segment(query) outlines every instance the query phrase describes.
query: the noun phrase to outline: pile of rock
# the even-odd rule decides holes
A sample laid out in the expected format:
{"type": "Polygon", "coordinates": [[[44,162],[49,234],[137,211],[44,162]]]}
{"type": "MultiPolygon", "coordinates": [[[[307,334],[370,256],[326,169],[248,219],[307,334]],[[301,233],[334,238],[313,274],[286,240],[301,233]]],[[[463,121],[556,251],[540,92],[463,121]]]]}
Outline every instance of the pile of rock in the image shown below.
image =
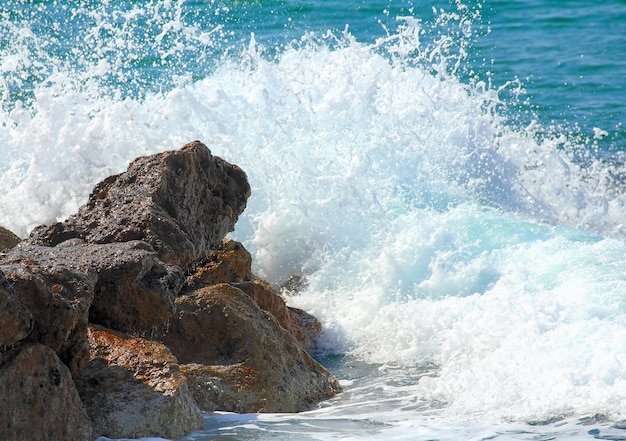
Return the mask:
{"type": "Polygon", "coordinates": [[[0,230],[0,260],[0,396],[3,400],[3,411],[0,415],[0,439],[90,440],[98,436],[129,438],[153,436],[177,438],[204,425],[202,411],[267,412],[298,412],[340,391],[335,378],[308,355],[320,324],[303,311],[287,307],[281,297],[251,273],[251,256],[240,243],[225,239],[245,207],[251,191],[244,171],[213,155],[201,142],[192,142],[181,149],[136,159],[123,174],[109,177],[97,185],[83,208],[64,222],[36,228],[22,243],[5,230],[0,230]]]}

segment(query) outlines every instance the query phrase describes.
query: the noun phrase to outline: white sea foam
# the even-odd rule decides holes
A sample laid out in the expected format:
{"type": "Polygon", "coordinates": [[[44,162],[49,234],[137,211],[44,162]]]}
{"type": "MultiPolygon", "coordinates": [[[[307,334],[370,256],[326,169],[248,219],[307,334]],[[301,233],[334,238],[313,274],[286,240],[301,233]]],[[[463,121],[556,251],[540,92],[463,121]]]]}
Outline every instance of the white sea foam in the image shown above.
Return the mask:
{"type": "MultiPolygon", "coordinates": [[[[358,360],[385,366],[385,374],[367,373],[373,391],[393,390],[406,414],[423,415],[411,403],[439,403],[448,417],[524,421],[600,412],[616,418],[626,416],[626,322],[623,295],[626,284],[623,198],[609,182],[610,170],[598,160],[579,165],[569,157],[576,143],[560,134],[540,139],[534,126],[520,128],[508,121],[498,91],[477,80],[464,83],[454,73],[458,57],[446,56],[446,39],[422,45],[420,21],[406,18],[399,28],[370,46],[358,42],[348,34],[304,40],[275,59],[267,60],[253,38],[244,52],[193,83],[186,78],[166,90],[122,97],[101,84],[87,83],[63,67],[35,88],[32,102],[2,106],[0,137],[3,155],[0,167],[0,223],[23,236],[36,225],[66,218],[79,207],[96,181],[123,170],[134,157],[177,147],[196,138],[205,142],[214,152],[246,170],[254,190],[234,235],[253,252],[256,272],[278,286],[293,275],[303,276],[307,286],[288,301],[319,315],[327,331],[322,344],[328,352],[347,352],[358,360]],[[431,365],[435,371],[405,379],[405,372],[431,365]],[[395,390],[385,381],[401,378],[409,386],[395,390]]],[[[194,41],[208,42],[208,34],[178,26],[175,15],[164,33],[199,36],[194,41]]],[[[392,432],[406,429],[392,407],[381,402],[379,419],[394,419],[392,432]]],[[[1,72],[10,71],[28,58],[23,52],[2,59],[1,72]]],[[[114,64],[94,63],[95,74],[103,76],[114,64]]],[[[427,427],[406,417],[414,429],[427,427]]],[[[355,383],[348,372],[341,379],[355,383]]],[[[27,40],[28,28],[20,31],[27,40]]]]}

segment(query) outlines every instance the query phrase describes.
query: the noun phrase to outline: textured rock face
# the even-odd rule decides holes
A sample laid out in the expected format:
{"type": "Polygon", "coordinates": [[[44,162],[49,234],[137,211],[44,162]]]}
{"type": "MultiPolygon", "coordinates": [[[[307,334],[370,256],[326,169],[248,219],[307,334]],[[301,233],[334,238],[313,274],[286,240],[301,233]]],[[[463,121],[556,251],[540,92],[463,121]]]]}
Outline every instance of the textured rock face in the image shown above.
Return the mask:
{"type": "Polygon", "coordinates": [[[166,322],[174,312],[174,301],[184,282],[184,276],[179,267],[164,264],[158,260],[156,253],[145,242],[133,241],[133,242],[94,246],[94,253],[89,253],[90,259],[86,261],[98,273],[98,280],[95,287],[94,301],[90,311],[90,322],[129,332],[142,332],[166,322]]]}
{"type": "Polygon", "coordinates": [[[96,434],[114,438],[128,437],[133,438],[155,436],[178,439],[190,431],[202,428],[203,422],[202,414],[189,392],[186,377],[180,373],[175,357],[171,353],[163,344],[141,338],[129,338],[104,328],[92,327],[89,332],[91,349],[93,357],[77,382],[81,397],[93,422],[96,434]]]}
{"type": "Polygon", "coordinates": [[[87,328],[89,308],[93,300],[95,278],[75,268],[72,262],[46,252],[45,247],[32,254],[28,248],[16,247],[0,258],[0,271],[4,272],[8,281],[13,285],[17,298],[31,313],[33,320],[33,327],[26,340],[41,343],[55,352],[70,369],[74,375],[78,374],[89,358],[89,350],[87,338],[87,328]]]}
{"type": "Polygon", "coordinates": [[[126,242],[133,240],[144,240],[154,248],[163,262],[178,265],[186,269],[195,261],[207,255],[212,248],[218,248],[227,232],[232,231],[240,213],[244,210],[250,190],[246,175],[240,168],[212,155],[205,145],[196,140],[181,149],[136,159],[124,173],[107,178],[95,187],[87,204],[65,222],[35,229],[28,238],[29,243],[52,246],[71,238],[80,238],[92,243],[126,242]]]}
{"type": "Polygon", "coordinates": [[[217,409],[238,412],[295,412],[308,409],[311,404],[332,396],[340,390],[335,378],[306,353],[272,315],[262,310],[249,296],[239,289],[227,284],[220,284],[200,289],[177,299],[178,317],[172,321],[168,332],[162,339],[183,365],[181,369],[189,378],[193,395],[201,408],[205,410],[217,409]]]}
{"type": "Polygon", "coordinates": [[[11,346],[28,336],[32,330],[33,324],[32,313],[17,299],[12,285],[8,283],[4,274],[0,271],[0,346],[11,346]]]}
{"type": "Polygon", "coordinates": [[[225,239],[221,247],[215,250],[211,250],[207,257],[198,262],[195,266],[193,271],[187,278],[186,289],[194,289],[219,283],[223,283],[242,282],[252,280],[254,277],[252,273],[252,258],[249,252],[245,249],[241,243],[229,239],[225,239]]]}
{"type": "MultiPolygon", "coordinates": [[[[73,239],[62,243],[52,249],[48,248],[50,254],[69,262],[80,271],[94,275],[94,297],[89,314],[90,323],[99,324],[119,330],[131,332],[142,332],[166,322],[174,312],[174,300],[184,283],[184,275],[178,266],[165,265],[159,260],[156,252],[146,242],[138,241],[97,245],[85,243],[81,240],[73,239]]],[[[18,249],[30,250],[37,247],[19,247],[18,249]]]]}
{"type": "Polygon", "coordinates": [[[278,321],[281,326],[307,351],[313,349],[314,345],[314,339],[319,336],[321,330],[321,326],[316,318],[300,310],[288,307],[283,299],[266,283],[260,280],[255,280],[231,284],[240,289],[247,294],[258,304],[260,308],[272,314],[278,321]]]}
{"type": "Polygon", "coordinates": [[[0,439],[7,441],[30,441],[35,440],[48,441],[89,441],[93,439],[90,419],[84,409],[68,369],[49,348],[37,343],[23,345],[16,354],[5,361],[0,369],[0,394],[2,406],[0,413],[0,439]]]}

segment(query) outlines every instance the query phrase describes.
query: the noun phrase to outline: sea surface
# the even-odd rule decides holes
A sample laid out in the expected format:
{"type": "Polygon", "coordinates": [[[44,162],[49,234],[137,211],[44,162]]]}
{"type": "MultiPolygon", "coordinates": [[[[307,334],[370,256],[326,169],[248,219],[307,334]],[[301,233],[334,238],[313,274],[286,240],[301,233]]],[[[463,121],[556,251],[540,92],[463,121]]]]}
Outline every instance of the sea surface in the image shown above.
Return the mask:
{"type": "Polygon", "coordinates": [[[287,303],[315,314],[325,326],[318,357],[344,385],[345,392],[304,414],[206,414],[205,428],[183,440],[626,440],[626,74],[626,2],[620,0],[430,1],[363,0],[101,1],[0,0],[0,224],[25,237],[34,226],[66,218],[83,204],[95,182],[122,170],[137,156],[178,148],[198,138],[216,154],[240,166],[248,173],[253,195],[232,236],[244,243],[254,256],[254,271],[278,287],[294,275],[305,281],[299,294],[286,294],[287,303]]]}

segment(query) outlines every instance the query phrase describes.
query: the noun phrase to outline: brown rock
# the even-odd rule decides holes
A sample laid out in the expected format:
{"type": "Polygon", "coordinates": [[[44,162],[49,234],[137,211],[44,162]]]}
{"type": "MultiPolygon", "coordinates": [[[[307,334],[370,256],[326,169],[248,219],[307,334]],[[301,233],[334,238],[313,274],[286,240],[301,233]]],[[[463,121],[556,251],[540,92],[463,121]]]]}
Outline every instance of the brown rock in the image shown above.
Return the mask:
{"type": "Polygon", "coordinates": [[[238,283],[231,284],[246,293],[258,304],[260,308],[272,314],[283,328],[289,332],[294,338],[305,350],[309,351],[313,349],[315,345],[314,339],[320,335],[321,327],[315,318],[300,310],[289,308],[281,296],[274,291],[269,284],[261,280],[238,283]]]}
{"type": "Polygon", "coordinates": [[[174,314],[174,300],[184,283],[184,276],[180,268],[170,265],[164,265],[150,245],[141,241],[132,241],[123,243],[101,244],[89,244],[74,238],[51,249],[55,256],[70,262],[79,270],[95,274],[94,298],[89,315],[90,322],[118,330],[130,332],[142,332],[164,323],[174,314]]]}
{"type": "Polygon", "coordinates": [[[292,307],[288,307],[289,311],[298,318],[299,325],[306,336],[304,342],[305,346],[310,351],[315,349],[316,345],[316,339],[320,337],[322,330],[321,324],[316,317],[301,309],[292,307]],[[306,346],[307,341],[311,346],[306,346]]]}
{"type": "MultiPolygon", "coordinates": [[[[0,346],[11,346],[28,336],[32,329],[33,323],[33,319],[30,311],[17,299],[12,285],[8,283],[4,275],[0,270],[0,346]]],[[[2,359],[0,356],[0,363],[2,359]]]]}
{"type": "Polygon", "coordinates": [[[313,316],[307,314],[303,311],[287,307],[283,298],[266,283],[252,274],[252,259],[250,254],[241,243],[225,238],[222,248],[212,251],[209,256],[198,264],[192,274],[187,277],[186,292],[221,283],[229,283],[244,291],[264,310],[272,314],[285,329],[308,351],[313,349],[315,345],[314,341],[321,331],[321,326],[313,316]]]}
{"type": "Polygon", "coordinates": [[[91,349],[93,357],[76,382],[87,411],[94,422],[94,432],[99,435],[115,438],[132,438],[156,436],[177,439],[192,431],[201,429],[203,425],[202,414],[189,392],[186,377],[180,373],[176,359],[166,347],[159,343],[141,338],[132,338],[98,327],[91,327],[89,332],[91,349]]]}
{"type": "Polygon", "coordinates": [[[17,247],[0,256],[0,271],[4,272],[8,281],[13,285],[17,299],[31,312],[33,320],[33,327],[27,338],[28,341],[41,343],[53,350],[70,369],[74,375],[78,374],[87,361],[89,356],[87,333],[88,312],[94,296],[94,277],[74,268],[72,262],[61,258],[45,247],[40,247],[38,251],[17,247]]]}
{"type": "Polygon", "coordinates": [[[181,372],[189,379],[189,386],[199,407],[208,412],[224,410],[242,413],[251,412],[262,412],[266,409],[271,413],[272,405],[264,393],[260,394],[256,385],[259,381],[260,374],[242,363],[230,365],[208,365],[196,363],[180,365],[181,372]]]}
{"type": "Polygon", "coordinates": [[[82,404],[68,369],[56,356],[54,352],[40,344],[32,343],[23,346],[11,360],[6,360],[0,370],[0,394],[2,405],[0,413],[0,439],[8,441],[30,441],[34,440],[47,441],[89,441],[93,440],[91,422],[82,404]]]}
{"type": "Polygon", "coordinates": [[[132,240],[144,240],[151,244],[163,262],[179,265],[185,269],[189,268],[195,261],[206,256],[211,250],[220,246],[225,235],[233,229],[239,215],[245,207],[250,190],[246,175],[240,168],[212,155],[207,147],[199,141],[195,141],[178,150],[139,158],[132,162],[125,173],[108,178],[96,185],[86,205],[64,222],[36,228],[27,240],[31,243],[52,246],[71,238],[81,238],[91,243],[125,242],[132,240]]]}
{"type": "Polygon", "coordinates": [[[18,236],[13,233],[5,228],[0,226],[0,252],[13,247],[18,244],[22,240],[18,236]]]}
{"type": "Polygon", "coordinates": [[[191,290],[220,283],[243,282],[254,278],[251,270],[252,264],[252,258],[250,254],[241,243],[230,239],[225,239],[221,248],[216,250],[211,250],[208,256],[197,263],[192,273],[187,278],[187,289],[191,290]]]}
{"type": "Polygon", "coordinates": [[[240,412],[294,412],[308,409],[314,403],[332,396],[340,389],[335,378],[305,352],[272,315],[262,310],[249,296],[239,289],[227,284],[220,284],[200,289],[177,299],[178,313],[177,319],[173,320],[163,340],[180,362],[186,364],[182,369],[189,378],[193,395],[200,407],[206,410],[220,410],[240,412]]]}

